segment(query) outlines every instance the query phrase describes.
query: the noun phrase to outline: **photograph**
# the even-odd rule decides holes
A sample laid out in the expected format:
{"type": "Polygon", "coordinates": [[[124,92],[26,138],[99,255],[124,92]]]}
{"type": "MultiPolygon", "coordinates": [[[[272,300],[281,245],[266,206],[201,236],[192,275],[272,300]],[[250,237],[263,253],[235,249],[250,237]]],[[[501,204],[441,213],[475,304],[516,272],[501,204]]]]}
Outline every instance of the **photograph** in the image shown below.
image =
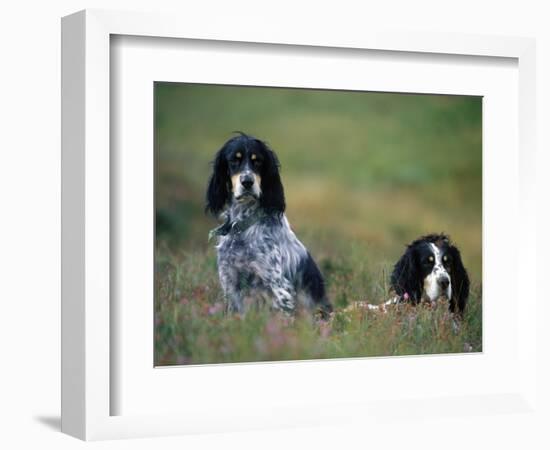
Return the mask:
{"type": "Polygon", "coordinates": [[[426,355],[482,352],[482,96],[472,96],[162,82],[154,82],[155,233],[154,266],[154,367],[259,362],[426,355]]]}

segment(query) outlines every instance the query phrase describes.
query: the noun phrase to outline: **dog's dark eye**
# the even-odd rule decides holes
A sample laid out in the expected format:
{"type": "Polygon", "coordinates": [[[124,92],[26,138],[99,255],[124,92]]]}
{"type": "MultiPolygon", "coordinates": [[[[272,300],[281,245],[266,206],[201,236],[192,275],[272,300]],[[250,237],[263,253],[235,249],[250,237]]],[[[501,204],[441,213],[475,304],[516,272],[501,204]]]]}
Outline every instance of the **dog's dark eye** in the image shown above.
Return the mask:
{"type": "Polygon", "coordinates": [[[242,160],[243,156],[242,152],[241,151],[237,151],[229,156],[229,164],[233,165],[234,166],[238,166],[242,160]]]}
{"type": "Polygon", "coordinates": [[[434,260],[433,256],[427,257],[429,258],[424,259],[423,264],[426,266],[430,267],[434,264],[434,260]]]}

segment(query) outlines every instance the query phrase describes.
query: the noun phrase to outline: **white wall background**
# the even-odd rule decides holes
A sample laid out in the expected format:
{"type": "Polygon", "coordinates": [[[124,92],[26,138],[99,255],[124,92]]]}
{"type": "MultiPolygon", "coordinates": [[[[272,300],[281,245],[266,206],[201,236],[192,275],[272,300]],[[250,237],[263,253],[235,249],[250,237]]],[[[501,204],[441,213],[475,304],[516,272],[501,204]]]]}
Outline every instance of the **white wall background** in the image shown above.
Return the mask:
{"type": "MultiPolygon", "coordinates": [[[[546,278],[549,243],[542,231],[548,230],[550,147],[548,128],[550,121],[550,16],[544,1],[462,0],[368,1],[354,2],[341,0],[325,5],[320,2],[277,1],[269,2],[237,0],[214,2],[120,0],[56,1],[45,2],[22,0],[2,4],[0,11],[0,194],[2,213],[0,223],[0,448],[80,448],[86,444],[59,433],[60,357],[60,17],[84,8],[127,9],[145,11],[179,11],[200,17],[246,15],[252,19],[288,26],[314,27],[335,34],[342,26],[368,30],[369,24],[387,23],[390,28],[431,31],[452,31],[537,37],[538,55],[538,154],[539,253],[538,273],[542,287],[546,278]]],[[[335,448],[346,446],[385,448],[417,445],[450,448],[548,448],[550,439],[545,432],[549,417],[536,421],[529,417],[504,415],[489,418],[431,421],[429,427],[417,421],[373,429],[366,423],[363,430],[342,428],[289,430],[221,435],[93,443],[94,448],[220,448],[278,448],[282,447],[335,448]]],[[[549,381],[547,344],[539,348],[543,385],[549,381]]],[[[550,343],[548,327],[540,327],[540,337],[546,344],[550,343]]],[[[543,388],[541,398],[550,406],[549,389],[543,388]]],[[[543,302],[543,318],[550,312],[543,302]]],[[[549,297],[542,288],[539,295],[549,297]]]]}

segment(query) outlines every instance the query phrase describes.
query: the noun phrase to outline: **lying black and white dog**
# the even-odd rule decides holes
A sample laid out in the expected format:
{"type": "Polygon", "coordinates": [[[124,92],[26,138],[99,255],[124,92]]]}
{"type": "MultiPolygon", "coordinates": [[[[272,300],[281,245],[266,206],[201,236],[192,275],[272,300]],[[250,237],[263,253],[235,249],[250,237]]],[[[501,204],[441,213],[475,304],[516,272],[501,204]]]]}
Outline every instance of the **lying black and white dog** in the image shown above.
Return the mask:
{"type": "Polygon", "coordinates": [[[221,216],[225,223],[211,231],[211,236],[217,236],[217,256],[219,277],[230,312],[244,313],[250,306],[267,305],[277,310],[293,313],[298,309],[305,308],[320,313],[325,318],[333,309],[326,295],[324,281],[319,269],[307,250],[292,231],[285,215],[285,196],[279,172],[279,163],[277,157],[267,144],[252,136],[241,133],[226,142],[216,155],[213,164],[213,172],[208,183],[206,210],[217,216],[221,216]]]}
{"type": "Polygon", "coordinates": [[[457,247],[451,243],[449,237],[443,234],[430,234],[417,239],[408,245],[405,252],[395,265],[391,277],[391,288],[396,294],[396,302],[406,301],[416,305],[422,301],[427,301],[433,304],[442,298],[449,300],[449,307],[452,312],[463,313],[469,295],[470,281],[457,247]]]}

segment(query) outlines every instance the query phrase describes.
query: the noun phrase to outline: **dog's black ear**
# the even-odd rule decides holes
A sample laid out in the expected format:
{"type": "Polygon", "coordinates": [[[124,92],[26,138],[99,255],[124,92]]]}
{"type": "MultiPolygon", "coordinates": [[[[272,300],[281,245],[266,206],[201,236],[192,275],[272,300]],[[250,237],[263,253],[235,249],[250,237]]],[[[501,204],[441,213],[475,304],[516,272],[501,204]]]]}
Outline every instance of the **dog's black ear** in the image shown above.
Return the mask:
{"type": "Polygon", "coordinates": [[[451,277],[452,297],[450,304],[451,311],[456,312],[463,313],[468,299],[470,287],[470,281],[466,270],[463,264],[460,252],[455,246],[450,246],[449,251],[452,257],[451,277]]]}
{"type": "Polygon", "coordinates": [[[274,151],[269,148],[267,144],[257,139],[256,142],[260,147],[264,156],[264,163],[261,180],[261,186],[262,194],[260,198],[260,205],[266,210],[278,213],[283,213],[286,207],[285,200],[284,191],[279,172],[280,166],[278,159],[274,151]]]}
{"type": "Polygon", "coordinates": [[[227,144],[218,151],[212,164],[213,170],[208,183],[206,197],[206,211],[211,213],[214,215],[218,215],[224,208],[229,199],[230,193],[230,187],[229,170],[226,155],[225,156],[227,144]]]}
{"type": "Polygon", "coordinates": [[[421,299],[422,289],[420,277],[417,266],[415,251],[413,246],[408,246],[405,252],[394,266],[390,281],[391,287],[400,298],[401,300],[407,297],[415,304],[421,299]]]}

